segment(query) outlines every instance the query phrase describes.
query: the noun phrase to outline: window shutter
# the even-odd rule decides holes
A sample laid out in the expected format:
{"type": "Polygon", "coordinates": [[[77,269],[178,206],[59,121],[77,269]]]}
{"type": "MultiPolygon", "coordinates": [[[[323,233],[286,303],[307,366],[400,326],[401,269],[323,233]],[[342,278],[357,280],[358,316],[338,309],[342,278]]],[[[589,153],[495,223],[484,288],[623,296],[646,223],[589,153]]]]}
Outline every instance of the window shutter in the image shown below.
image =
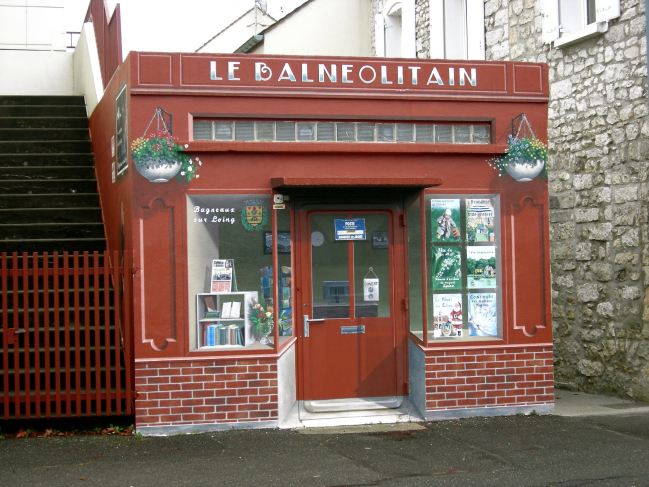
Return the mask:
{"type": "Polygon", "coordinates": [[[484,10],[484,4],[483,0],[466,0],[467,24],[467,59],[472,60],[485,60],[485,33],[484,10]]]}
{"type": "Polygon", "coordinates": [[[596,0],[595,4],[596,14],[596,22],[602,22],[610,20],[620,16],[620,0],[596,0]]]}
{"type": "Polygon", "coordinates": [[[542,5],[542,39],[544,43],[550,43],[554,40],[559,38],[559,17],[558,0],[543,0],[542,5]]]}
{"type": "Polygon", "coordinates": [[[408,58],[416,58],[416,26],[415,5],[415,0],[404,0],[402,3],[401,19],[402,17],[401,36],[401,57],[408,58]]]}
{"type": "Polygon", "coordinates": [[[444,28],[444,0],[430,0],[429,5],[430,44],[430,59],[445,59],[444,28]]]}
{"type": "Polygon", "coordinates": [[[382,14],[375,14],[375,51],[377,57],[385,57],[385,29],[384,22],[382,14]]]}

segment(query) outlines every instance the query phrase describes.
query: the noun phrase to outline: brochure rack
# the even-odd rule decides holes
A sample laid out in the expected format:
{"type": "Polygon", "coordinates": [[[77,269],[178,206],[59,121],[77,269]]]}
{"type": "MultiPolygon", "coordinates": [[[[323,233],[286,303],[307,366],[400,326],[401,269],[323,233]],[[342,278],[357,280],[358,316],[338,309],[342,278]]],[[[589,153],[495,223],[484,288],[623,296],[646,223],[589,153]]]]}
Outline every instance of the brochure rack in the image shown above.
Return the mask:
{"type": "Polygon", "coordinates": [[[253,301],[258,299],[258,292],[220,292],[216,293],[202,293],[196,295],[197,317],[197,349],[233,349],[249,347],[255,340],[252,323],[249,316],[253,301]],[[216,333],[212,346],[208,333],[216,333]],[[230,312],[226,315],[223,311],[230,311],[234,309],[239,311],[233,316],[230,312]]]}

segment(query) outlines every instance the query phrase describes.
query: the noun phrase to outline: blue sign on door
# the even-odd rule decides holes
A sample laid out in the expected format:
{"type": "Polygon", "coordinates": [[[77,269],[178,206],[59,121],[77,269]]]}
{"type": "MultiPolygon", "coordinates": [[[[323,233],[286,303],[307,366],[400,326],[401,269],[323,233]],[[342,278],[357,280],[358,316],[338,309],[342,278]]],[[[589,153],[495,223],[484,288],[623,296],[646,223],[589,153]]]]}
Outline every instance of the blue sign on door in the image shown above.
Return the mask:
{"type": "Polygon", "coordinates": [[[366,240],[366,235],[365,218],[358,218],[356,219],[335,219],[335,240],[339,241],[354,240],[366,240]]]}

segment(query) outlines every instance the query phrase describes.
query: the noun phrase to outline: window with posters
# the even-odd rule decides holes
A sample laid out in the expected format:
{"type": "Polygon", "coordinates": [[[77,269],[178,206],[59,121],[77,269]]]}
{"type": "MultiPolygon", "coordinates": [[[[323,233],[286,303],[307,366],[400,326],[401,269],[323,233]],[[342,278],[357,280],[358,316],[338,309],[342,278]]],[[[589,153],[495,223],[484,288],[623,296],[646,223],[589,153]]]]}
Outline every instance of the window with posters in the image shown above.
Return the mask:
{"type": "MultiPolygon", "coordinates": [[[[502,317],[500,259],[499,196],[487,194],[483,195],[426,195],[424,203],[426,223],[426,270],[428,343],[440,341],[475,340],[502,338],[502,317]]],[[[418,310],[411,318],[411,331],[423,340],[423,317],[418,310]]],[[[410,254],[415,250],[417,240],[421,241],[421,232],[415,224],[410,239],[410,254]]],[[[422,296],[420,283],[411,279],[410,288],[411,297],[422,296]]]]}
{"type": "Polygon", "coordinates": [[[292,312],[290,246],[290,220],[287,214],[278,219],[279,231],[278,248],[281,248],[278,273],[272,267],[271,228],[272,207],[270,194],[189,194],[187,198],[187,236],[189,315],[191,350],[272,349],[274,345],[275,307],[278,311],[279,340],[292,335],[292,312]],[[275,304],[273,297],[273,284],[275,279],[281,279],[280,302],[275,304]]]}

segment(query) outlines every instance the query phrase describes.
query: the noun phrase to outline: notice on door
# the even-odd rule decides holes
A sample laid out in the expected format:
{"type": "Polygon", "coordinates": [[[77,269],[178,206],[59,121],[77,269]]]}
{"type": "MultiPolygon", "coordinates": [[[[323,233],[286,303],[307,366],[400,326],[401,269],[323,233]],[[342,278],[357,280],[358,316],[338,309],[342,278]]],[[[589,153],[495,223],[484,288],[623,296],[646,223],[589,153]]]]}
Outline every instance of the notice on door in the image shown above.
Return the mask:
{"type": "Polygon", "coordinates": [[[335,240],[339,241],[354,240],[366,240],[366,235],[365,218],[358,218],[356,219],[334,219],[335,227],[335,240]]]}

